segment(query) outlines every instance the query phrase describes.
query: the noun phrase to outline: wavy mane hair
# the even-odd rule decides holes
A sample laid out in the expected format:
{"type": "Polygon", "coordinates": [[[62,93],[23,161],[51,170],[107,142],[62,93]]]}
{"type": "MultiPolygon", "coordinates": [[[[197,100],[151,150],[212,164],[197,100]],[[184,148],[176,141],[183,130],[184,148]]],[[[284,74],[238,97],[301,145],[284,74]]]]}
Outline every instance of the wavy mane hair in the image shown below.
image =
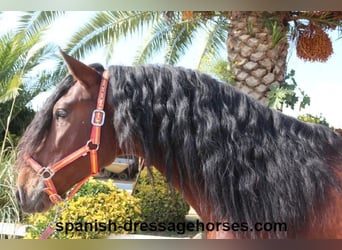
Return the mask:
{"type": "MultiPolygon", "coordinates": [[[[195,71],[169,66],[142,66],[132,67],[110,66],[111,101],[114,107],[114,125],[119,145],[129,152],[134,151],[134,141],[138,139],[143,147],[147,162],[151,162],[155,159],[162,160],[165,164],[167,180],[172,180],[174,171],[178,171],[182,189],[187,181],[194,192],[204,189],[204,200],[201,205],[204,210],[208,203],[213,204],[215,218],[230,219],[235,222],[247,222],[250,226],[258,222],[285,222],[289,227],[299,230],[307,223],[308,214],[319,209],[327,201],[329,188],[342,189],[335,176],[334,166],[342,162],[342,141],[340,136],[327,127],[304,123],[262,105],[228,85],[220,82],[207,75],[195,71]]],[[[253,236],[254,232],[246,232],[253,236]]]]}

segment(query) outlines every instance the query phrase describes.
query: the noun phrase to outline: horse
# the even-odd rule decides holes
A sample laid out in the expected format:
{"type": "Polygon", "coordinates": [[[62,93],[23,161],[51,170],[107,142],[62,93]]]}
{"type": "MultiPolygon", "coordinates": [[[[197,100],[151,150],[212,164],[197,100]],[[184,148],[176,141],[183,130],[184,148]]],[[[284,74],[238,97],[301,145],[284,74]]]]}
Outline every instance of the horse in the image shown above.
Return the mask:
{"type": "Polygon", "coordinates": [[[69,72],[66,77],[57,85],[55,90],[27,128],[19,143],[15,167],[18,171],[16,196],[23,210],[29,213],[48,211],[56,202],[64,199],[71,188],[76,185],[80,186],[87,177],[97,172],[93,168],[97,163],[99,169],[109,164],[119,155],[133,155],[143,157],[148,166],[155,166],[166,178],[168,182],[181,192],[184,198],[195,210],[205,225],[206,238],[252,239],[257,238],[342,238],[342,191],[341,187],[342,137],[326,126],[305,123],[263,105],[229,85],[210,76],[191,69],[164,65],[110,66],[106,71],[101,64],[86,65],[61,51],[69,72]],[[273,229],[282,222],[285,230],[273,229]]]}

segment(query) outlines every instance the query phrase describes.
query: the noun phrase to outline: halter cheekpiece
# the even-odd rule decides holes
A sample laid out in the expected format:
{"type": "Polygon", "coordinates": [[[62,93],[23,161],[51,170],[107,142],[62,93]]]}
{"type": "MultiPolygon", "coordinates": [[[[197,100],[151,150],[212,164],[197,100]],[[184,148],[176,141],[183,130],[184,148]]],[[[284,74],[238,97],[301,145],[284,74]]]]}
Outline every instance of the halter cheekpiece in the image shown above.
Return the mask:
{"type": "Polygon", "coordinates": [[[105,118],[105,113],[104,108],[106,97],[108,82],[108,72],[107,70],[103,72],[98,96],[96,109],[94,109],[92,114],[91,121],[92,127],[91,131],[90,138],[85,144],[85,145],[72,153],[68,155],[51,166],[44,167],[35,160],[30,156],[27,157],[27,161],[30,166],[43,180],[45,185],[44,193],[45,192],[48,194],[51,202],[56,203],[72,198],[74,195],[89,178],[95,175],[99,172],[98,161],[98,150],[100,145],[101,133],[101,129],[104,124],[105,118]],[[89,175],[84,178],[78,183],[77,183],[69,193],[67,197],[63,199],[58,193],[52,178],[57,172],[67,166],[81,157],[88,155],[90,155],[91,170],[89,175]]]}

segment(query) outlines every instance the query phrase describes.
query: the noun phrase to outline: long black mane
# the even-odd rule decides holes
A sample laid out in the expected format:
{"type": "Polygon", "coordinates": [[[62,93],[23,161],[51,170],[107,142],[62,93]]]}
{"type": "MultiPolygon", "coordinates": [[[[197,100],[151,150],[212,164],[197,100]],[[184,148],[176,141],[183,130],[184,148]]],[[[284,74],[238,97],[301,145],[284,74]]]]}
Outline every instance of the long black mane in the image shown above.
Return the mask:
{"type": "MultiPolygon", "coordinates": [[[[204,190],[204,199],[201,205],[204,210],[208,204],[212,204],[214,216],[219,220],[229,219],[233,222],[246,222],[251,226],[258,222],[286,222],[290,230],[300,231],[308,221],[308,214],[316,211],[327,201],[328,191],[331,187],[340,189],[340,184],[335,177],[334,169],[342,159],[342,144],[341,137],[326,127],[304,123],[260,104],[226,84],[219,82],[207,75],[186,69],[166,66],[144,66],[130,67],[110,66],[111,99],[114,109],[114,125],[119,145],[128,150],[132,149],[135,140],[139,140],[144,150],[145,156],[148,162],[158,159],[164,162],[168,179],[172,180],[175,165],[183,188],[186,179],[193,192],[204,190]]],[[[271,232],[270,237],[286,237],[280,232],[271,232]]],[[[255,232],[246,232],[247,236],[257,237],[255,232]]]]}

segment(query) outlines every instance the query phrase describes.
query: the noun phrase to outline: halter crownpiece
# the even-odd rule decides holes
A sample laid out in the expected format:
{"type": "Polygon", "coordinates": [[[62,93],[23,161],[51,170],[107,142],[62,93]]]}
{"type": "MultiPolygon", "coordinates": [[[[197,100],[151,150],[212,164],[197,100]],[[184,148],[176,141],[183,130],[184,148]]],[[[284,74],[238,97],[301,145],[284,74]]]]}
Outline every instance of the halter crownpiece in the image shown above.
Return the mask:
{"type": "Polygon", "coordinates": [[[43,179],[45,186],[44,192],[48,194],[50,199],[52,203],[57,203],[73,197],[74,195],[89,178],[95,175],[99,172],[98,161],[98,151],[100,144],[101,134],[101,130],[105,120],[105,113],[104,108],[107,90],[108,82],[108,71],[106,70],[102,73],[102,78],[99,91],[96,108],[93,111],[91,119],[92,128],[91,131],[90,138],[85,145],[72,153],[68,155],[51,166],[44,167],[35,160],[30,156],[27,157],[27,162],[34,171],[43,179]],[[52,179],[55,174],[60,170],[67,166],[81,157],[88,155],[90,155],[91,170],[89,175],[84,178],[74,186],[72,190],[69,192],[68,196],[64,199],[59,195],[52,179]]]}

